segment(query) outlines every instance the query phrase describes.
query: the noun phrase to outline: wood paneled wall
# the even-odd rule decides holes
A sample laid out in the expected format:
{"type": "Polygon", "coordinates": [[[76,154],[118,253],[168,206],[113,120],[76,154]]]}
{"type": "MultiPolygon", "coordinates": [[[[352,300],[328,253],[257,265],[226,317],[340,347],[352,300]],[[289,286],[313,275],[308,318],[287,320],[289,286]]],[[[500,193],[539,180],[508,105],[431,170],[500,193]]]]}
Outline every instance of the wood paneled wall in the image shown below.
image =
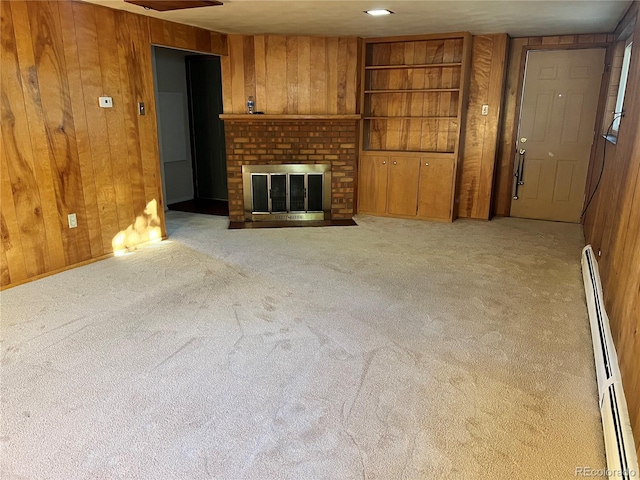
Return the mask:
{"type": "MultiPolygon", "coordinates": [[[[149,22],[147,17],[85,3],[62,0],[58,1],[1,1],[1,116],[0,186],[1,202],[0,282],[3,288],[106,256],[112,252],[114,239],[121,232],[128,232],[127,246],[148,240],[150,227],[164,235],[163,203],[159,166],[149,22]],[[101,94],[113,97],[113,109],[99,109],[98,98],[101,94]],[[67,214],[77,214],[78,228],[68,229],[67,214]],[[147,116],[138,116],[138,102],[146,102],[147,116]]],[[[181,42],[177,47],[197,49],[200,44],[181,42]]],[[[208,38],[223,36],[206,32],[208,38]]],[[[213,50],[215,42],[210,40],[209,51],[213,50]]],[[[175,31],[171,25],[165,25],[167,31],[175,31]]],[[[201,32],[193,38],[204,38],[201,32]]]]}
{"type": "MultiPolygon", "coordinates": [[[[607,144],[606,160],[601,183],[585,217],[584,226],[586,241],[592,245],[596,253],[601,252],[598,262],[602,280],[606,307],[618,355],[623,382],[636,443],[637,452],[640,457],[640,232],[640,88],[640,50],[632,52],[631,62],[624,105],[625,116],[621,122],[617,144],[607,144]]],[[[601,167],[604,139],[600,138],[597,147],[598,156],[592,166],[594,171],[590,184],[589,195],[595,187],[601,167]]],[[[633,18],[638,12],[640,3],[636,1],[625,19],[633,18]]],[[[640,38],[640,21],[636,21],[634,38],[640,38]]],[[[611,84],[619,80],[612,75],[611,84]]],[[[609,122],[605,116],[605,129],[609,122]]]]}
{"type": "Polygon", "coordinates": [[[560,36],[515,38],[511,40],[503,112],[504,117],[500,134],[496,176],[493,197],[494,203],[493,214],[500,216],[509,216],[511,205],[513,174],[513,167],[515,155],[515,136],[517,132],[518,104],[517,96],[520,90],[523,74],[523,55],[527,46],[534,46],[540,48],[567,48],[601,46],[613,41],[613,36],[604,34],[590,34],[588,35],[572,35],[560,36]]]}
{"type": "Polygon", "coordinates": [[[502,115],[502,103],[505,81],[508,44],[508,36],[504,34],[473,36],[473,43],[471,73],[466,122],[466,133],[461,168],[460,183],[458,189],[458,216],[485,220],[490,218],[492,197],[499,133],[502,115]],[[482,116],[482,105],[489,105],[488,115],[482,116]]]}
{"type": "Polygon", "coordinates": [[[357,112],[359,41],[356,37],[312,37],[261,35],[252,36],[230,35],[228,39],[229,56],[222,59],[224,113],[246,113],[248,96],[254,96],[256,110],[269,114],[353,114],[357,112]]]}
{"type": "Polygon", "coordinates": [[[152,17],[148,17],[151,43],[156,45],[219,55],[228,55],[227,37],[226,35],[201,29],[196,27],[165,21],[152,17]]]}

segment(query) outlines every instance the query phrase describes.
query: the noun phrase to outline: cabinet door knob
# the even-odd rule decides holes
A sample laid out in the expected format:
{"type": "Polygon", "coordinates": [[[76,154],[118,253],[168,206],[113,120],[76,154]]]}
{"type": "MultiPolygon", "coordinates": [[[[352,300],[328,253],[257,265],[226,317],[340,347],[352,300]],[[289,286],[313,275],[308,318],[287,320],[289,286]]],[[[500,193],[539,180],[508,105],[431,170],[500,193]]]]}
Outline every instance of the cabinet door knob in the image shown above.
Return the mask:
{"type": "Polygon", "coordinates": [[[395,161],[392,163],[395,165],[397,165],[397,162],[395,161]]]}
{"type": "Polygon", "coordinates": [[[429,163],[425,163],[425,166],[429,166],[429,163]]]}
{"type": "Polygon", "coordinates": [[[383,161],[382,163],[383,165],[386,164],[386,161],[383,161]]]}

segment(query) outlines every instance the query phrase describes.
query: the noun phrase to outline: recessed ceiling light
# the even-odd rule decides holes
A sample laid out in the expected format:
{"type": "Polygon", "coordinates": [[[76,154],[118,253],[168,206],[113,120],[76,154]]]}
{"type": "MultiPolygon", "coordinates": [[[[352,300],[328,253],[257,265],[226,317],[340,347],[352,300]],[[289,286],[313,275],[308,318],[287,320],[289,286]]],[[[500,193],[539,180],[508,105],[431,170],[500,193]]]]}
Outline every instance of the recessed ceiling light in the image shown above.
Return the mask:
{"type": "Polygon", "coordinates": [[[372,16],[381,16],[393,14],[394,12],[391,11],[387,9],[376,9],[372,10],[368,10],[363,13],[365,13],[372,16]]]}

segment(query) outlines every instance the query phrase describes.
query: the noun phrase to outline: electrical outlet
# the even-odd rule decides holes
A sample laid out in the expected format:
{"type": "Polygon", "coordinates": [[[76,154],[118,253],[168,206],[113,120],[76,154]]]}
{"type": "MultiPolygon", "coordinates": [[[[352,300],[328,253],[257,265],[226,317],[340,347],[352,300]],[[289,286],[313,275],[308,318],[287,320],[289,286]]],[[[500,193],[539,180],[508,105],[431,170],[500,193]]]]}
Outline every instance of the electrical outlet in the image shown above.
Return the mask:
{"type": "Polygon", "coordinates": [[[482,109],[481,112],[482,116],[487,116],[488,114],[489,109],[489,105],[482,105],[482,109]]]}
{"type": "Polygon", "coordinates": [[[73,213],[68,215],[68,222],[69,228],[77,228],[78,224],[77,223],[77,217],[75,213],[73,213]]]}
{"type": "Polygon", "coordinates": [[[106,96],[102,96],[100,97],[99,98],[99,106],[102,108],[112,108],[113,106],[113,102],[112,97],[106,96]]]}

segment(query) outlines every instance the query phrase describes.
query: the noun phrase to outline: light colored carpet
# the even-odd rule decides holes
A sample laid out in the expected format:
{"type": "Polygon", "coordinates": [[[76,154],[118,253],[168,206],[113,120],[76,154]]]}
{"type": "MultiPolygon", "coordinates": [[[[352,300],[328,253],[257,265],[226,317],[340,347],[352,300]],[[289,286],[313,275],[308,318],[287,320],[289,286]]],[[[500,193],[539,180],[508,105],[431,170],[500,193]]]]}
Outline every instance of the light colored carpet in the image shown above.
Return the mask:
{"type": "Polygon", "coordinates": [[[2,292],[2,479],[510,479],[573,479],[576,467],[603,468],[605,464],[589,330],[579,264],[582,236],[580,226],[502,218],[491,222],[459,221],[449,224],[369,217],[357,217],[358,227],[228,230],[225,218],[168,211],[169,241],[2,292]]]}

